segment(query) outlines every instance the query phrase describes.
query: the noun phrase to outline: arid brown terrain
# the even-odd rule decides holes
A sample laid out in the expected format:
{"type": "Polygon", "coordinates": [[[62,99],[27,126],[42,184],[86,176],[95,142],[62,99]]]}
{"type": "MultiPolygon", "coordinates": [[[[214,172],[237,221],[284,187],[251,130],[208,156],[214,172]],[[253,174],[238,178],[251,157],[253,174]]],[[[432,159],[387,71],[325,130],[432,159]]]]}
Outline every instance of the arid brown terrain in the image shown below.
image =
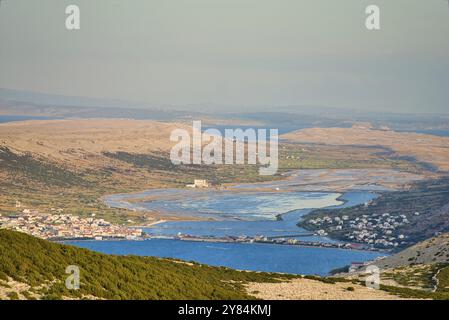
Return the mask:
{"type": "Polygon", "coordinates": [[[384,291],[372,289],[360,284],[356,284],[349,282],[326,283],[322,281],[302,278],[303,279],[295,279],[288,281],[276,283],[251,283],[246,286],[247,292],[255,296],[260,299],[269,300],[400,300],[404,298],[387,293],[384,291]]]}
{"type": "Polygon", "coordinates": [[[373,129],[369,125],[358,125],[351,128],[316,128],[306,129],[286,134],[281,137],[297,142],[308,143],[315,143],[339,146],[357,145],[362,146],[382,146],[387,148],[394,152],[398,157],[414,157],[417,161],[426,163],[432,165],[435,169],[443,171],[449,171],[449,138],[413,133],[401,133],[389,130],[383,130],[373,129]]]}
{"type": "Polygon", "coordinates": [[[0,125],[0,138],[1,144],[19,152],[27,152],[64,162],[69,166],[98,165],[99,163],[91,157],[100,156],[104,152],[124,152],[137,153],[168,152],[172,144],[169,139],[171,131],[178,128],[190,129],[186,126],[181,124],[160,122],[147,120],[106,119],[102,120],[97,119],[85,120],[38,120],[7,123],[0,125]]]}
{"type": "MultiPolygon", "coordinates": [[[[317,144],[281,143],[279,154],[279,170],[277,175],[272,177],[263,177],[258,174],[257,166],[246,165],[236,166],[173,165],[168,157],[174,142],[170,142],[170,133],[177,128],[192,130],[189,124],[142,120],[116,119],[67,119],[65,120],[32,120],[0,124],[0,174],[2,178],[0,199],[2,212],[18,211],[15,207],[16,201],[21,201],[23,205],[32,209],[47,210],[52,207],[62,208],[68,212],[81,215],[88,215],[92,213],[117,221],[125,222],[131,220],[137,223],[150,223],[162,217],[156,212],[138,213],[105,207],[101,199],[106,194],[140,191],[153,188],[182,187],[196,178],[203,178],[219,184],[228,183],[254,182],[277,179],[285,179],[287,171],[301,169],[329,169],[333,170],[352,169],[374,170],[367,176],[378,175],[375,170],[396,170],[390,176],[399,175],[411,180],[422,179],[423,169],[412,160],[391,158],[381,146],[337,146],[317,144]]],[[[349,181],[348,186],[357,185],[355,181],[349,181]]]]}

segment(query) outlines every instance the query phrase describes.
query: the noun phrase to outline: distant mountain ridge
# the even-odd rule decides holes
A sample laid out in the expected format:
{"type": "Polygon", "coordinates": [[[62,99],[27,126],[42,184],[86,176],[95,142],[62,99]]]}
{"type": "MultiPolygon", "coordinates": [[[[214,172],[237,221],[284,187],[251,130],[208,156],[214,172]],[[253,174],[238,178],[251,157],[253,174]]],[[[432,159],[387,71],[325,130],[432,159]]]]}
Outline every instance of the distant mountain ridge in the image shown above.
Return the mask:
{"type": "Polygon", "coordinates": [[[118,108],[122,107],[141,108],[147,108],[148,104],[125,101],[123,100],[110,99],[94,98],[52,94],[37,92],[16,90],[10,89],[0,88],[0,99],[13,102],[18,102],[27,103],[35,105],[54,106],[64,106],[69,107],[73,106],[82,107],[111,107],[118,108]]]}
{"type": "Polygon", "coordinates": [[[390,112],[373,112],[349,109],[342,107],[314,106],[301,104],[288,106],[278,105],[266,106],[224,105],[209,103],[187,104],[183,105],[155,104],[115,99],[97,98],[70,96],[0,88],[0,114],[66,117],[96,118],[101,117],[163,120],[196,119],[204,118],[215,119],[227,119],[263,122],[266,127],[277,128],[296,126],[297,129],[309,127],[347,127],[359,122],[369,122],[376,128],[382,129],[387,128],[400,131],[431,130],[449,130],[449,114],[409,114],[390,112]]]}

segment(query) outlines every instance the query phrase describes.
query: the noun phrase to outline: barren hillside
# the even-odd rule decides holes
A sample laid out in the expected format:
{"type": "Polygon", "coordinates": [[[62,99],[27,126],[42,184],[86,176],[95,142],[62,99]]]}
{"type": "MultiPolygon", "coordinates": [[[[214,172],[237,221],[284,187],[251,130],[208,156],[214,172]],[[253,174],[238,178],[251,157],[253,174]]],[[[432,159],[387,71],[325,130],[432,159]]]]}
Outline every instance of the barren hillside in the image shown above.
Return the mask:
{"type": "Polygon", "coordinates": [[[0,144],[18,152],[28,152],[71,165],[90,165],[89,157],[99,156],[104,152],[123,152],[136,153],[169,152],[172,144],[169,139],[172,131],[177,128],[189,129],[187,126],[180,124],[141,120],[113,119],[115,120],[54,120],[28,121],[0,124],[0,144]]]}
{"type": "Polygon", "coordinates": [[[444,234],[440,235],[418,243],[396,254],[375,262],[376,265],[381,268],[391,268],[411,265],[420,264],[449,263],[449,232],[444,234]]]}
{"type": "Polygon", "coordinates": [[[384,146],[394,151],[397,156],[402,157],[414,157],[418,161],[427,163],[442,171],[449,171],[449,138],[429,135],[410,133],[403,133],[387,130],[377,130],[373,129],[368,125],[358,125],[351,128],[313,128],[296,131],[282,136],[282,138],[298,142],[319,143],[333,145],[353,145],[376,146],[384,146]]]}

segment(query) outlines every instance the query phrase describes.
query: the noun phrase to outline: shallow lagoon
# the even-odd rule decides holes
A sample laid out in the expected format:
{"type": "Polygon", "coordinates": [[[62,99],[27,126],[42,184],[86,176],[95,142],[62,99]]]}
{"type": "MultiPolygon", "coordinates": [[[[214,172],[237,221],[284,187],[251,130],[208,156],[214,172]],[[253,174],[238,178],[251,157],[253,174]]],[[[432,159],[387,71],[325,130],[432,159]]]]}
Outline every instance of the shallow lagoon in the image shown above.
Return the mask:
{"type": "MultiPolygon", "coordinates": [[[[180,205],[187,212],[198,210],[206,216],[213,216],[220,219],[213,221],[205,221],[165,222],[144,230],[154,235],[171,236],[180,233],[198,236],[213,236],[218,237],[229,236],[254,235],[275,236],[297,234],[306,231],[295,226],[303,215],[318,207],[332,208],[352,206],[370,201],[378,195],[371,192],[362,191],[360,192],[348,192],[342,195],[335,193],[313,192],[271,193],[268,198],[271,202],[266,203],[267,194],[251,195],[251,199],[235,198],[232,202],[228,197],[214,197],[212,192],[201,193],[201,197],[190,197],[183,201],[179,198],[175,202],[167,201],[165,208],[180,210],[180,205]],[[250,208],[253,206],[263,207],[262,214],[250,208]],[[272,199],[273,194],[276,197],[282,194],[281,199],[272,199]],[[275,219],[278,214],[280,219],[275,219]]],[[[166,257],[198,262],[218,266],[224,266],[242,270],[327,275],[331,270],[356,262],[372,260],[385,254],[376,252],[284,245],[249,243],[226,243],[186,241],[171,239],[152,239],[141,241],[71,241],[66,243],[109,254],[166,257]]],[[[154,210],[155,202],[131,203],[120,201],[129,198],[129,195],[116,195],[108,198],[109,204],[132,206],[129,208],[148,208],[149,203],[154,210]]],[[[313,236],[299,238],[305,241],[314,241],[329,242],[333,240],[324,237],[313,236]]],[[[188,191],[182,189],[180,194],[189,195],[188,191]]],[[[168,193],[173,191],[159,190],[157,192],[168,193]]],[[[143,192],[141,196],[147,196],[149,192],[143,192]]],[[[246,194],[239,194],[244,198],[246,194]]],[[[158,206],[164,203],[159,201],[158,206]]]]}
{"type": "Polygon", "coordinates": [[[276,220],[278,216],[295,210],[315,208],[323,208],[343,203],[336,199],[341,195],[336,193],[288,192],[277,193],[269,192],[249,193],[241,192],[237,193],[203,192],[200,195],[193,190],[192,194],[168,201],[162,200],[139,203],[144,207],[149,209],[173,212],[181,212],[193,216],[201,216],[221,220],[257,221],[266,220],[276,220]]]}
{"type": "MultiPolygon", "coordinates": [[[[217,237],[230,236],[255,236],[259,235],[268,236],[292,235],[308,231],[296,226],[301,217],[311,211],[310,206],[306,209],[301,209],[286,211],[284,207],[277,207],[277,211],[280,215],[279,220],[268,219],[261,219],[254,221],[241,221],[231,220],[221,221],[167,222],[158,224],[150,228],[146,228],[145,231],[151,234],[165,236],[173,236],[179,233],[197,236],[213,236],[217,237]]],[[[298,207],[307,206],[313,203],[322,203],[315,208],[339,208],[351,206],[367,202],[375,198],[377,195],[370,192],[349,192],[339,197],[339,194],[331,193],[324,193],[302,192],[302,199],[309,197],[313,198],[312,202],[304,201],[299,201],[298,207]]],[[[315,241],[328,242],[333,240],[324,237],[313,236],[309,237],[301,237],[300,239],[306,241],[315,241]]]]}
{"type": "Polygon", "coordinates": [[[0,115],[0,123],[14,122],[17,121],[37,120],[49,120],[56,119],[58,118],[52,117],[37,116],[17,115],[0,115]]]}
{"type": "Polygon", "coordinates": [[[304,209],[321,208],[342,204],[337,198],[341,195],[337,193],[315,192],[301,192],[227,191],[184,189],[166,189],[164,190],[151,190],[131,195],[114,195],[106,197],[105,201],[110,206],[138,210],[154,210],[178,216],[198,217],[217,220],[259,221],[260,220],[276,220],[279,215],[296,210],[304,209]],[[136,199],[142,198],[141,202],[128,203],[129,198],[136,199]],[[144,200],[149,196],[154,197],[154,200],[144,200]]]}

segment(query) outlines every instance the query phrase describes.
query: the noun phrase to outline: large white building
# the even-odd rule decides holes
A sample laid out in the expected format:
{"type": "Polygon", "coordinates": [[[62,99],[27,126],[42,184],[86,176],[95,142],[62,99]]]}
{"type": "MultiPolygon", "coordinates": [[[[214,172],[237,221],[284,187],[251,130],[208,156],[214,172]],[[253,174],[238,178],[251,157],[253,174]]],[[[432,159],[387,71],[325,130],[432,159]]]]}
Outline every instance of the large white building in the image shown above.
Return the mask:
{"type": "Polygon", "coordinates": [[[209,183],[204,179],[195,179],[193,184],[188,184],[187,187],[196,188],[205,188],[209,187],[209,183]]]}

